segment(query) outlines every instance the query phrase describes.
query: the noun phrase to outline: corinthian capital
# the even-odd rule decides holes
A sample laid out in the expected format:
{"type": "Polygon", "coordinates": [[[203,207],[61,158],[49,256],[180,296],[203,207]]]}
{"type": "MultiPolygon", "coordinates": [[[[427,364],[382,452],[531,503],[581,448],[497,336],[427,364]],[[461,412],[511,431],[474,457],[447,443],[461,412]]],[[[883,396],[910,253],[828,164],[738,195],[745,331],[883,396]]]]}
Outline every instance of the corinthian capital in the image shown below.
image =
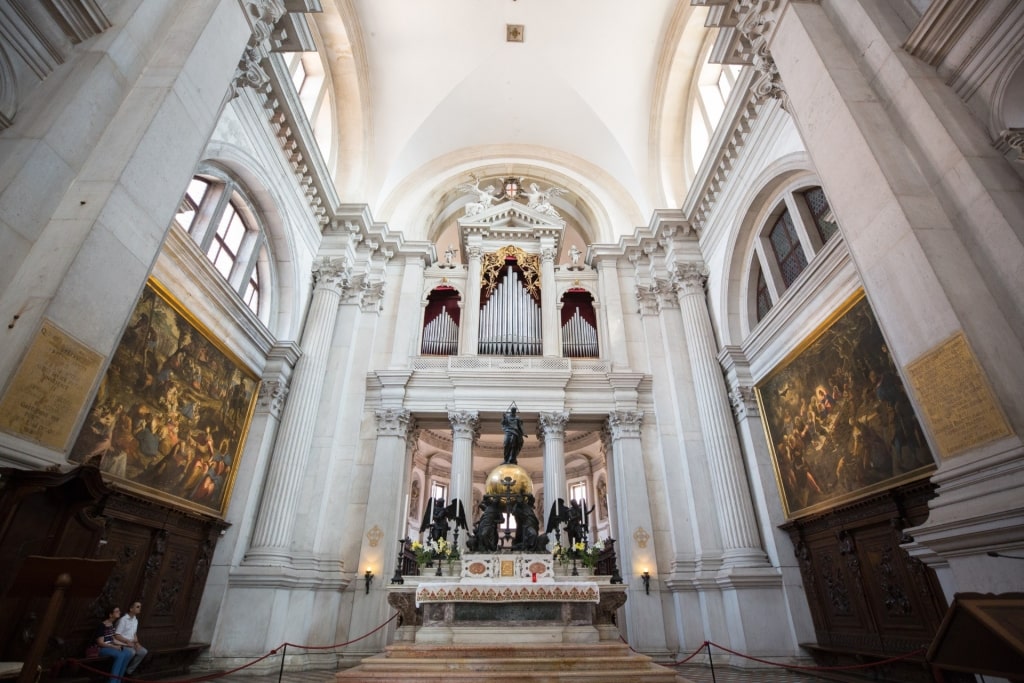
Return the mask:
{"type": "Polygon", "coordinates": [[[410,412],[402,409],[377,409],[375,413],[377,424],[378,436],[396,436],[402,438],[406,438],[410,429],[414,424],[410,412]]]}
{"type": "Polygon", "coordinates": [[[351,269],[345,258],[327,258],[320,259],[313,264],[312,271],[314,288],[328,288],[333,289],[340,293],[349,284],[351,277],[351,269]]]}
{"type": "Polygon", "coordinates": [[[611,431],[612,440],[617,440],[621,438],[639,438],[643,417],[643,411],[616,410],[609,413],[608,424],[611,431]]]}
{"type": "Polygon", "coordinates": [[[478,434],[479,424],[479,413],[476,411],[449,411],[448,417],[452,427],[453,438],[469,438],[475,441],[478,434]]]}
{"type": "Polygon", "coordinates": [[[264,379],[260,385],[257,404],[260,410],[268,413],[277,418],[280,418],[288,391],[288,388],[283,381],[276,379],[264,379]]]}
{"type": "Polygon", "coordinates": [[[676,286],[678,291],[684,295],[697,294],[703,294],[709,273],[705,264],[701,263],[688,262],[676,264],[671,273],[672,281],[676,286]]]}
{"type": "Polygon", "coordinates": [[[570,412],[541,412],[539,415],[539,425],[542,433],[545,438],[560,438],[564,437],[565,429],[568,423],[570,416],[570,412]]]}

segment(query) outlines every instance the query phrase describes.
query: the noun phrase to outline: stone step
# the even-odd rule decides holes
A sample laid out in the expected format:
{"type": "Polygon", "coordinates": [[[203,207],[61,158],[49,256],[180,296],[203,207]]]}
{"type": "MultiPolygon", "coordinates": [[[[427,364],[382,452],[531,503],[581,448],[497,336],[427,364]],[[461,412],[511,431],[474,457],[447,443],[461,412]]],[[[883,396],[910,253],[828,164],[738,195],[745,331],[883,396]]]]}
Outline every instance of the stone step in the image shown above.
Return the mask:
{"type": "Polygon", "coordinates": [[[673,670],[654,664],[649,657],[634,653],[625,644],[607,643],[600,644],[480,645],[426,645],[396,644],[387,647],[385,653],[364,659],[360,665],[336,674],[336,683],[386,683],[426,683],[507,681],[512,676],[518,683],[686,683],[673,670]]]}
{"type": "Polygon", "coordinates": [[[528,659],[547,658],[559,658],[619,657],[632,655],[645,658],[632,652],[627,644],[620,642],[602,642],[600,643],[540,643],[518,644],[438,644],[418,645],[410,643],[397,643],[387,646],[383,654],[390,658],[412,657],[417,659],[428,658],[507,657],[512,658],[519,657],[528,659]]]}

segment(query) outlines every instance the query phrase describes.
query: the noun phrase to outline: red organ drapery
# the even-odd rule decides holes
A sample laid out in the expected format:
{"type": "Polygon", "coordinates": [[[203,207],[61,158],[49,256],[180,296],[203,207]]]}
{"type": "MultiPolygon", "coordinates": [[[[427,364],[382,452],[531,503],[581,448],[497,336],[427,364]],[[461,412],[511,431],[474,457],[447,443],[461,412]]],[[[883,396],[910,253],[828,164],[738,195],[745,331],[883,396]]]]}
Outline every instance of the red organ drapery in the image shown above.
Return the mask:
{"type": "Polygon", "coordinates": [[[567,291],[562,298],[561,320],[562,340],[562,353],[564,357],[598,357],[599,353],[596,323],[596,315],[591,294],[582,288],[574,288],[567,291]]]}
{"type": "Polygon", "coordinates": [[[458,349],[460,310],[459,306],[460,294],[452,287],[443,285],[432,290],[429,296],[425,313],[421,349],[421,355],[457,355],[458,349]]]}

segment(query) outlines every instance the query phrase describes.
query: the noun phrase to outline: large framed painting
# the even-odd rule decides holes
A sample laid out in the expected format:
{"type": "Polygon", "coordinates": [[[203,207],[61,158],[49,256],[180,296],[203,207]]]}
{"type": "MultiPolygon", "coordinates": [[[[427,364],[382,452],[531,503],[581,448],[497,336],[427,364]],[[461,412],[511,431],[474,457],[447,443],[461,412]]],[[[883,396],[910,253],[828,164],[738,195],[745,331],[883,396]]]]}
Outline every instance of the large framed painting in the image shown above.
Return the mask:
{"type": "Polygon", "coordinates": [[[934,461],[914,411],[863,291],[859,291],[756,386],[756,394],[786,515],[793,519],[922,476],[934,469],[934,461]]]}
{"type": "Polygon", "coordinates": [[[258,379],[154,279],[150,279],[130,318],[86,420],[68,456],[74,462],[96,464],[108,479],[151,497],[191,509],[224,516],[257,396],[258,379]]]}

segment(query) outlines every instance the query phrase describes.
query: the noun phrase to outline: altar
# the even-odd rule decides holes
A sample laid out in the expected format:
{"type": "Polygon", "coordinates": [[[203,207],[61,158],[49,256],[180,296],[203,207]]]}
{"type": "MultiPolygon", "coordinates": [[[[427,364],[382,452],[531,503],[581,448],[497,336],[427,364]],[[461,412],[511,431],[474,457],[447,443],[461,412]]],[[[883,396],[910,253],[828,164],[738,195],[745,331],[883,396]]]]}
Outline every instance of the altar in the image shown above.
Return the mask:
{"type": "Polygon", "coordinates": [[[594,643],[619,640],[619,633],[615,623],[615,613],[626,601],[625,585],[610,583],[610,576],[563,576],[558,573],[550,555],[530,553],[468,553],[463,557],[460,577],[406,576],[404,584],[388,586],[388,602],[400,612],[400,625],[396,632],[396,641],[441,644],[594,643]]]}

